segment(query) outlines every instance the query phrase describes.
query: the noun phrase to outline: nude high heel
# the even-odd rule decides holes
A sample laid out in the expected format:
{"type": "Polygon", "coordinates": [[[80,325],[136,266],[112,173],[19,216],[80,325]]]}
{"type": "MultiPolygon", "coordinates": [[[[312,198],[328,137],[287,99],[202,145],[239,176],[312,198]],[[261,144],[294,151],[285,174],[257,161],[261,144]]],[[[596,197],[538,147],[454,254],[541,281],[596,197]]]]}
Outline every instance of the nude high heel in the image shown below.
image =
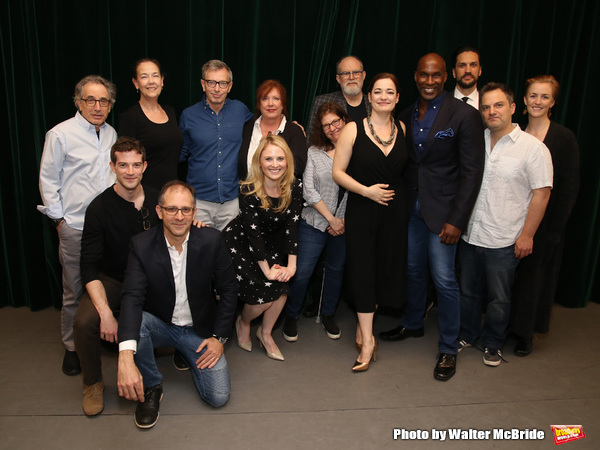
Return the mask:
{"type": "Polygon", "coordinates": [[[257,331],[256,336],[259,341],[259,343],[260,347],[265,349],[267,356],[272,359],[280,361],[284,361],[284,358],[281,352],[280,352],[278,348],[277,351],[272,353],[268,351],[264,343],[262,335],[262,325],[258,327],[257,331]]]}
{"type": "Polygon", "coordinates": [[[378,348],[378,344],[377,340],[374,339],[374,343],[373,352],[371,356],[367,362],[361,362],[357,359],[354,364],[352,368],[353,373],[354,372],[360,372],[368,370],[370,365],[371,359],[372,359],[374,363],[376,360],[376,355],[378,348]]]}
{"type": "Polygon", "coordinates": [[[240,348],[248,352],[252,352],[252,342],[247,342],[245,343],[240,341],[240,334],[239,330],[240,326],[241,316],[242,315],[238,316],[235,322],[236,333],[237,337],[237,343],[240,348]]]}

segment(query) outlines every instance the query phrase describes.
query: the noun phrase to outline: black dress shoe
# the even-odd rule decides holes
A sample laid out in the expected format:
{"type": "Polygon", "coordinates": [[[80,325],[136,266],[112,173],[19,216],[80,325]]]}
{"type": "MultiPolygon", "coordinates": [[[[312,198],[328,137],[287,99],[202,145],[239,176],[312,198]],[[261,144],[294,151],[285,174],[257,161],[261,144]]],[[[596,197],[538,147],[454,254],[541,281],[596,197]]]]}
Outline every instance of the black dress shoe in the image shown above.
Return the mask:
{"type": "Polygon", "coordinates": [[[62,366],[62,370],[64,374],[69,376],[73,376],[77,375],[81,373],[81,368],[79,359],[75,351],[71,351],[65,350],[65,354],[63,360],[62,366]]]}
{"type": "Polygon", "coordinates": [[[519,338],[513,352],[514,352],[515,355],[520,357],[524,357],[528,355],[532,352],[532,338],[519,338]]]}
{"type": "Polygon", "coordinates": [[[380,333],[381,340],[388,341],[401,341],[411,337],[415,338],[424,336],[424,326],[414,330],[408,329],[400,325],[399,327],[380,333]]]}
{"type": "Polygon", "coordinates": [[[146,429],[153,427],[157,422],[159,415],[159,406],[163,396],[162,384],[144,388],[144,402],[139,402],[136,409],[134,417],[135,423],[139,428],[146,429]]]}
{"type": "Polygon", "coordinates": [[[174,354],[173,355],[173,364],[176,369],[180,371],[184,371],[189,370],[189,366],[190,367],[188,363],[179,350],[175,350],[174,354]]]}
{"type": "Polygon", "coordinates": [[[446,381],[453,377],[456,371],[456,355],[447,353],[440,353],[434,370],[434,378],[441,381],[446,381]]]}

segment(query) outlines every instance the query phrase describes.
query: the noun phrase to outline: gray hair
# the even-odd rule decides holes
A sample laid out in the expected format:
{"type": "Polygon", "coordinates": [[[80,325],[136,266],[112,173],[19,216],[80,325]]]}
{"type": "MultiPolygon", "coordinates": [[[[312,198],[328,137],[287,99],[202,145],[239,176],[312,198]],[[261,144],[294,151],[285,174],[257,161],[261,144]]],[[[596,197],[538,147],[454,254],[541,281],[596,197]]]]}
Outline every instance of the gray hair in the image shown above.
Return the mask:
{"type": "Polygon", "coordinates": [[[73,98],[76,108],[78,108],[77,102],[82,98],[83,94],[83,90],[84,86],[88,83],[94,83],[103,85],[107,89],[109,96],[110,103],[114,105],[116,101],[116,88],[115,84],[102,77],[98,75],[88,75],[82,79],[76,84],[73,98]]]}
{"type": "Polygon", "coordinates": [[[336,73],[339,73],[340,71],[339,67],[342,61],[343,61],[350,58],[354,59],[360,63],[361,69],[362,70],[364,70],[364,66],[362,61],[356,56],[352,55],[348,55],[341,58],[341,59],[337,61],[336,66],[336,73]]]}
{"type": "Polygon", "coordinates": [[[222,61],[214,59],[205,63],[202,67],[202,78],[206,80],[206,73],[209,71],[215,71],[223,69],[227,69],[229,76],[229,82],[233,81],[233,77],[232,72],[230,68],[227,64],[222,61]]]}

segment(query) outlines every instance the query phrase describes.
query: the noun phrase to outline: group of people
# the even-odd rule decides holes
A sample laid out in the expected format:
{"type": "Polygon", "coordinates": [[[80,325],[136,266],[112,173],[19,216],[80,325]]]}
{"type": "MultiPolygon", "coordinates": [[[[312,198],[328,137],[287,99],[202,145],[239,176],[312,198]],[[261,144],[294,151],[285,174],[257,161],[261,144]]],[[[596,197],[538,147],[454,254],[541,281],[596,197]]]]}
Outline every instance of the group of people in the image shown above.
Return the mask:
{"type": "Polygon", "coordinates": [[[566,221],[576,199],[578,187],[578,147],[573,133],[549,119],[558,95],[558,83],[551,75],[528,79],[524,101],[529,121],[525,131],[511,121],[516,107],[512,90],[502,83],[489,83],[478,91],[482,55],[475,47],[463,46],[453,55],[452,72],[457,83],[454,94],[443,90],[448,77],[444,58],[432,52],[419,59],[414,77],[419,96],[413,105],[398,114],[399,82],[391,72],[375,75],[363,93],[366,72],[359,58],[346,56],[335,65],[340,91],[316,96],[305,135],[302,126],[289,120],[286,88],[276,80],[265,80],[257,89],[254,115],[242,102],[228,98],[233,84],[232,70],[222,61],[210,60],[202,68],[203,99],[183,111],[178,123],[174,109],[158,102],[165,81],[158,61],[144,58],[135,64],[132,80],[140,101],[119,116],[119,134],[105,121],[117,97],[114,84],[98,75],[87,76],[75,86],[76,115],[47,132],[40,172],[41,211],[55,223],[59,236],[59,257],[63,270],[62,334],[65,351],[62,369],[68,376],[84,372],[83,410],[86,415],[98,415],[104,408],[100,340],[119,344],[118,389],[121,396],[139,402],[134,415],[136,426],[149,429],[158,421],[163,379],[155,363],[154,348],[174,347],[173,363],[178,370],[191,370],[200,398],[217,408],[229,399],[230,379],[223,347],[234,327],[239,348],[252,352],[251,326],[262,315],[255,337],[270,359],[285,360],[272,335],[275,324],[283,311],[283,338],[291,343],[298,340],[297,324],[311,278],[320,285],[319,315],[327,336],[336,340],[342,333],[334,318],[343,285],[357,314],[355,372],[367,371],[377,355],[378,343],[373,331],[373,318],[379,305],[404,309],[399,327],[380,333],[382,340],[396,341],[423,336],[425,316],[434,295],[437,301],[440,336],[434,378],[446,382],[456,373],[456,353],[481,341],[485,365],[498,366],[509,329],[517,335],[516,355],[525,356],[531,352],[533,332],[547,332],[566,221]],[[187,182],[177,181],[178,162],[188,162],[187,182]],[[236,318],[238,299],[244,305],[236,318]]]}

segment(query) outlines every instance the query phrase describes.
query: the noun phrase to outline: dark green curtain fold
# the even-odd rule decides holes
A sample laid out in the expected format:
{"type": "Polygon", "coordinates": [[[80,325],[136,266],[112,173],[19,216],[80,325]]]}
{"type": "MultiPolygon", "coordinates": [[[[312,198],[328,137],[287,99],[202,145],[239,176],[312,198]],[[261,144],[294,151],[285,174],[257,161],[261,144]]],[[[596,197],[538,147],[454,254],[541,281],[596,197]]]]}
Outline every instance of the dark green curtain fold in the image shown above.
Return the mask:
{"type": "MultiPolygon", "coordinates": [[[[337,89],[334,64],[343,54],[356,54],[363,60],[368,78],[383,71],[396,73],[403,88],[399,108],[412,104],[416,97],[413,74],[417,59],[427,52],[436,51],[449,61],[453,49],[467,42],[483,48],[483,81],[505,81],[516,91],[518,108],[521,112],[524,79],[542,73],[553,73],[561,83],[561,94],[552,118],[577,133],[581,149],[581,194],[568,226],[564,260],[559,283],[558,302],[568,306],[581,306],[600,298],[599,267],[600,246],[599,227],[600,183],[596,168],[600,163],[595,140],[595,74],[599,73],[600,23],[600,2],[589,0],[541,0],[490,2],[475,0],[400,1],[318,0],[291,1],[265,0],[177,0],[167,3],[155,0],[97,0],[93,2],[77,0],[5,0],[0,7],[0,42],[2,54],[2,91],[7,120],[1,122],[4,156],[0,171],[0,247],[2,266],[0,270],[0,305],[28,306],[34,309],[60,304],[61,287],[56,232],[34,206],[40,203],[37,174],[46,130],[75,114],[71,97],[75,83],[87,74],[97,73],[112,79],[118,86],[117,102],[108,122],[116,126],[119,114],[137,100],[131,81],[131,65],[137,58],[149,56],[161,61],[166,78],[161,101],[174,107],[178,113],[201,98],[201,64],[212,58],[224,59],[232,68],[235,82],[230,96],[243,101],[253,110],[256,85],[268,78],[279,79],[289,90],[292,118],[305,124],[315,95],[337,89]]],[[[451,70],[447,89],[453,89],[451,70]]],[[[515,120],[524,121],[520,112],[515,120]]]]}

